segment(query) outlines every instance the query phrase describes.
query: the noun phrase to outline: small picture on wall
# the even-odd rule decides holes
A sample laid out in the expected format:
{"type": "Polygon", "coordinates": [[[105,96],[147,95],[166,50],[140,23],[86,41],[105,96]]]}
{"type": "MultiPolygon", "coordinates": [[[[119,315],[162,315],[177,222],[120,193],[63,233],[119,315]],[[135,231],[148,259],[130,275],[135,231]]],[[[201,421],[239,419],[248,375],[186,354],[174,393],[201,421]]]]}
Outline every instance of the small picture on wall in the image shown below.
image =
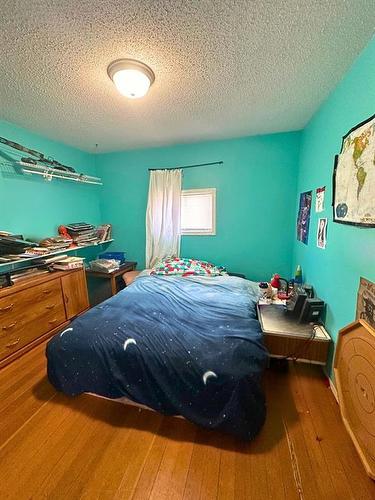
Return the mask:
{"type": "Polygon", "coordinates": [[[361,276],[358,292],[357,300],[357,304],[356,319],[362,319],[366,321],[369,325],[375,328],[375,284],[361,276]]]}
{"type": "Polygon", "coordinates": [[[307,245],[308,243],[308,239],[310,219],[311,208],[312,200],[312,191],[308,191],[300,194],[300,199],[298,215],[297,222],[297,239],[307,245]]]}
{"type": "Polygon", "coordinates": [[[326,189],[325,186],[316,189],[316,200],[315,211],[318,213],[324,211],[324,207],[325,189],[326,189]]]}
{"type": "Polygon", "coordinates": [[[327,233],[327,218],[320,218],[318,219],[317,238],[317,247],[323,249],[325,249],[326,245],[327,233]]]}

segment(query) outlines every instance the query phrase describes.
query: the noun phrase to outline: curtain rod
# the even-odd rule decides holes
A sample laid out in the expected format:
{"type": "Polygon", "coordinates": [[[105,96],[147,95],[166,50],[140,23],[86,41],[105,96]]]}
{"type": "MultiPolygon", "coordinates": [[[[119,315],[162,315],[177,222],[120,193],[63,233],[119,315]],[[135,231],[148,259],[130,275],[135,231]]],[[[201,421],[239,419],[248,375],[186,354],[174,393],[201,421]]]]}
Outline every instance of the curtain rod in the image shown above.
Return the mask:
{"type": "Polygon", "coordinates": [[[163,170],[169,170],[182,169],[193,168],[198,167],[215,165],[219,165],[225,163],[222,161],[215,161],[217,162],[212,162],[199,164],[189,165],[179,167],[161,168],[151,168],[147,169],[150,171],[163,170]]]}

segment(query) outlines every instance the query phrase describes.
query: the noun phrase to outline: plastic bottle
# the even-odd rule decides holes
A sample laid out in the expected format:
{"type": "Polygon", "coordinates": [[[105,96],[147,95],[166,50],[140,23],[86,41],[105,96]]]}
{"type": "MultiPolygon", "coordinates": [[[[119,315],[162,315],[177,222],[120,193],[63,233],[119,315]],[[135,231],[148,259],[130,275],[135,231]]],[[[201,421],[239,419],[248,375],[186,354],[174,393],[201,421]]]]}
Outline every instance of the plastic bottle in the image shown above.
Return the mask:
{"type": "Polygon", "coordinates": [[[300,265],[297,265],[296,271],[295,274],[295,283],[300,284],[302,284],[302,270],[300,265]]]}

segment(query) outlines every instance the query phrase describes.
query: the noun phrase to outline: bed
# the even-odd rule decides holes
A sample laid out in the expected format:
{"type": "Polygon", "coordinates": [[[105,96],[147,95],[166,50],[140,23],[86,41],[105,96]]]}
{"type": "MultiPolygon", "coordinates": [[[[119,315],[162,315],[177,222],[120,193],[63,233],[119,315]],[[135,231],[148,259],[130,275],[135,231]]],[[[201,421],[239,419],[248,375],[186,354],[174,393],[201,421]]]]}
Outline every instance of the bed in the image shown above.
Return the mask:
{"type": "Polygon", "coordinates": [[[226,275],[212,277],[196,276],[182,277],[178,276],[140,275],[129,287],[77,318],[64,330],[51,339],[47,346],[48,378],[56,389],[72,397],[87,392],[113,399],[126,398],[167,415],[180,415],[201,426],[230,433],[246,440],[252,439],[259,431],[265,419],[265,400],[262,388],[262,375],[268,356],[263,344],[260,326],[256,316],[256,303],[259,292],[257,284],[241,278],[226,275]]]}

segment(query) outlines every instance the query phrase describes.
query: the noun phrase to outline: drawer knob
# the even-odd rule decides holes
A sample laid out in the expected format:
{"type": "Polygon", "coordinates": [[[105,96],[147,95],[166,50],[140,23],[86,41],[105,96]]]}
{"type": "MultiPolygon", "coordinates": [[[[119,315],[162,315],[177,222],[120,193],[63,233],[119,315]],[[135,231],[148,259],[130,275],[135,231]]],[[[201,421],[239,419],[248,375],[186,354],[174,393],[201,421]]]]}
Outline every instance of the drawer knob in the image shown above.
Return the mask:
{"type": "Polygon", "coordinates": [[[5,312],[11,310],[14,306],[13,302],[12,304],[9,305],[5,307],[1,308],[0,307],[0,312],[5,312]]]}
{"type": "Polygon", "coordinates": [[[51,293],[51,290],[47,289],[42,291],[44,292],[42,293],[46,294],[46,295],[51,293]]]}
{"type": "Polygon", "coordinates": [[[3,328],[1,329],[6,331],[11,329],[15,327],[17,322],[15,322],[10,324],[6,326],[1,327],[3,328]]]}
{"type": "Polygon", "coordinates": [[[50,324],[52,324],[56,323],[57,319],[55,319],[57,318],[53,319],[48,322],[50,324]]]}
{"type": "Polygon", "coordinates": [[[46,309],[51,310],[54,308],[55,308],[56,304],[50,304],[52,305],[48,305],[47,304],[46,309]]]}
{"type": "Polygon", "coordinates": [[[4,347],[11,348],[15,346],[20,342],[20,338],[19,338],[14,341],[10,343],[6,344],[6,346],[4,347]]]}

